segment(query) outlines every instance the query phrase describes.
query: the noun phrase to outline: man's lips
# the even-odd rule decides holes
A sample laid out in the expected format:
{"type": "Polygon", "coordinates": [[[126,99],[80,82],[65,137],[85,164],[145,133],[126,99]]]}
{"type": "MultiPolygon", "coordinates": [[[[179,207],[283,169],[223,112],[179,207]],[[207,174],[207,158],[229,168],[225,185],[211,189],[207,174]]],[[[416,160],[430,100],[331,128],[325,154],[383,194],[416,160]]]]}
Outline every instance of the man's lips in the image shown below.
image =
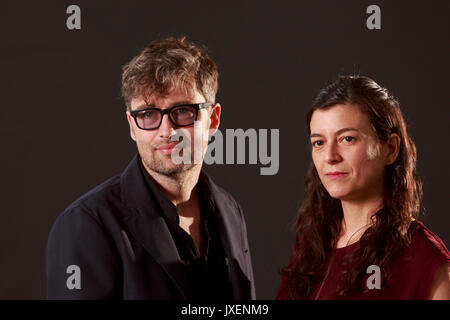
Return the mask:
{"type": "Polygon", "coordinates": [[[332,180],[338,179],[347,175],[349,173],[344,172],[340,172],[336,171],[334,172],[329,172],[325,174],[327,178],[331,179],[332,180]]]}
{"type": "Polygon", "coordinates": [[[174,143],[163,144],[157,147],[157,150],[163,154],[166,155],[170,155],[173,151],[173,150],[178,143],[179,142],[172,142],[174,143]]]}

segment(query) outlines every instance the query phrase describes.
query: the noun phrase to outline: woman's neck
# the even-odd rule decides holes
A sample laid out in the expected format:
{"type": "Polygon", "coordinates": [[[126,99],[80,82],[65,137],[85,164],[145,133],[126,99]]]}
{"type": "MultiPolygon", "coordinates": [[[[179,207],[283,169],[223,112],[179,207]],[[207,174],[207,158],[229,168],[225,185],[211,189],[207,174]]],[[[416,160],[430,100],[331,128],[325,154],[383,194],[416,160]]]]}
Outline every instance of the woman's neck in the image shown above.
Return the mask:
{"type": "Polygon", "coordinates": [[[383,197],[377,197],[367,201],[360,202],[358,201],[346,201],[342,200],[341,203],[343,211],[343,218],[341,224],[341,232],[338,241],[338,247],[342,247],[358,241],[366,229],[375,222],[374,215],[383,205],[383,197]]]}

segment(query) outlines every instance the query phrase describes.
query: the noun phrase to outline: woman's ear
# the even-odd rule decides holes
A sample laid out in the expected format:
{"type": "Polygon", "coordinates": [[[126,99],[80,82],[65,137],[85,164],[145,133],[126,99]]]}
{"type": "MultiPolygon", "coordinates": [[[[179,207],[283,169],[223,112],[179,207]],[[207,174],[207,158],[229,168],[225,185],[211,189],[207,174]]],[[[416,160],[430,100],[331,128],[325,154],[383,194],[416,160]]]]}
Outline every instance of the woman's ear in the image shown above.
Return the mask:
{"type": "Polygon", "coordinates": [[[398,156],[400,145],[400,138],[397,133],[392,133],[394,134],[391,134],[386,143],[387,148],[386,161],[386,165],[390,165],[390,164],[394,163],[398,156]]]}

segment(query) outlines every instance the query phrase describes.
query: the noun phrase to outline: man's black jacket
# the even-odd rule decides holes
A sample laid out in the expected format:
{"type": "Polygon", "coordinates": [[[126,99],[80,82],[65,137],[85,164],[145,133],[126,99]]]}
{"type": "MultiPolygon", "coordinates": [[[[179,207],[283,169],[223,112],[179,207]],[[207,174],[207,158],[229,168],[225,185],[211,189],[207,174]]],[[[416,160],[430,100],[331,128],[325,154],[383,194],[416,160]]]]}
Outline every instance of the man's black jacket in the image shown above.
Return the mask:
{"type": "MultiPolygon", "coordinates": [[[[159,210],[154,197],[148,190],[139,167],[139,159],[137,155],[122,174],[106,181],[75,201],[57,218],[49,235],[46,254],[47,296],[51,299],[186,299],[187,281],[183,264],[166,223],[159,210]],[[77,283],[74,277],[79,275],[79,287],[73,285],[77,283]]],[[[255,299],[253,274],[244,218],[240,206],[226,191],[216,185],[206,176],[218,211],[215,222],[223,248],[225,252],[234,299],[255,299]]]]}

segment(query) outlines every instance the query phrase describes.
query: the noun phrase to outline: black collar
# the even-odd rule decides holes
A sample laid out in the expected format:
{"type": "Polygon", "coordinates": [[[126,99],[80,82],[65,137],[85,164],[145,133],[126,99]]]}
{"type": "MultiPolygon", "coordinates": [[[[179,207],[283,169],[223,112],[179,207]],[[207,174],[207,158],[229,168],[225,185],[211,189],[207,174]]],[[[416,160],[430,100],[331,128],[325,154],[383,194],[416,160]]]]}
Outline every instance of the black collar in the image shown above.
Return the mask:
{"type": "Polygon", "coordinates": [[[138,160],[141,173],[144,178],[148,188],[150,192],[154,197],[156,202],[160,208],[164,218],[170,219],[178,224],[179,222],[176,206],[166,197],[157,184],[155,180],[154,180],[143,166],[141,158],[138,155],[138,160]]]}

